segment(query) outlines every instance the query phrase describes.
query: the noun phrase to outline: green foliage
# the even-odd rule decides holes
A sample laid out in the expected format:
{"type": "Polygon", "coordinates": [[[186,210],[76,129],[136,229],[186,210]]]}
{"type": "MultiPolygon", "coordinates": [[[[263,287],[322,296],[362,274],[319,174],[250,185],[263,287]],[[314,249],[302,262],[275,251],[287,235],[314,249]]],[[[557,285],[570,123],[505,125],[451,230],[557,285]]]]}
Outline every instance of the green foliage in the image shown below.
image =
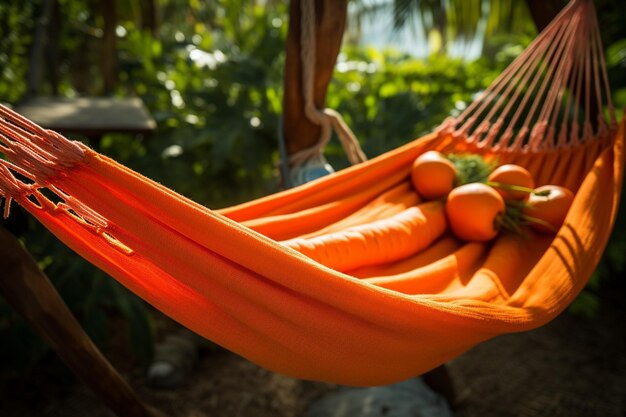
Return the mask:
{"type": "Polygon", "coordinates": [[[599,277],[598,273],[594,273],[587,286],[577,297],[568,308],[568,311],[572,314],[589,319],[596,317],[599,311],[601,305],[597,292],[599,277]]]}
{"type": "Polygon", "coordinates": [[[4,101],[10,103],[17,101],[26,91],[27,62],[29,49],[32,38],[32,32],[35,25],[32,16],[39,2],[35,1],[27,2],[20,0],[4,0],[0,8],[0,102],[4,101]]]}
{"type": "Polygon", "coordinates": [[[197,23],[185,31],[167,30],[159,41],[134,28],[132,22],[126,22],[127,34],[120,42],[120,77],[124,82],[124,88],[141,97],[159,122],[159,131],[140,144],[129,143],[129,138],[109,137],[103,143],[103,151],[129,164],[149,176],[204,204],[214,207],[231,203],[268,193],[268,185],[274,181],[273,163],[277,159],[275,134],[280,106],[283,59],[282,55],[286,26],[283,21],[286,11],[284,5],[269,11],[248,5],[242,10],[227,2],[210,24],[197,23]]]}
{"type": "MultiPolygon", "coordinates": [[[[420,60],[392,51],[381,52],[371,49],[345,47],[340,57],[334,79],[330,86],[327,101],[328,106],[339,110],[360,140],[365,153],[370,156],[378,155],[431,131],[448,116],[457,115],[470,103],[474,94],[487,86],[497,75],[500,64],[483,60],[467,63],[436,54],[425,60],[420,60]]],[[[339,147],[331,144],[327,152],[331,163],[337,167],[344,167],[346,162],[339,147]]]]}
{"type": "Polygon", "coordinates": [[[622,293],[626,287],[622,278],[626,272],[626,235],[624,232],[626,229],[626,195],[622,189],[620,207],[611,236],[599,264],[590,279],[588,284],[578,297],[572,304],[569,309],[571,313],[590,318],[596,317],[602,307],[601,298],[602,293],[609,291],[610,288],[615,287],[618,293],[622,293]]]}
{"type": "Polygon", "coordinates": [[[609,78],[612,86],[614,86],[613,97],[615,102],[615,106],[618,112],[626,107],[626,33],[625,37],[611,44],[606,50],[606,58],[609,78]]]}
{"type": "Polygon", "coordinates": [[[490,174],[494,169],[497,164],[495,163],[488,163],[480,155],[464,154],[451,154],[446,157],[454,164],[457,172],[456,181],[456,186],[477,182],[486,182],[490,174]]]}
{"type": "Polygon", "coordinates": [[[426,49],[432,54],[446,54],[456,56],[466,56],[482,50],[488,53],[499,50],[494,45],[493,40],[510,42],[513,37],[535,37],[536,28],[528,10],[527,2],[514,0],[389,0],[385,1],[373,0],[354,0],[352,4],[351,23],[348,28],[349,42],[356,42],[366,35],[362,29],[369,23],[388,20],[395,34],[401,36],[410,32],[416,34],[415,41],[421,44],[418,49],[426,49]]]}

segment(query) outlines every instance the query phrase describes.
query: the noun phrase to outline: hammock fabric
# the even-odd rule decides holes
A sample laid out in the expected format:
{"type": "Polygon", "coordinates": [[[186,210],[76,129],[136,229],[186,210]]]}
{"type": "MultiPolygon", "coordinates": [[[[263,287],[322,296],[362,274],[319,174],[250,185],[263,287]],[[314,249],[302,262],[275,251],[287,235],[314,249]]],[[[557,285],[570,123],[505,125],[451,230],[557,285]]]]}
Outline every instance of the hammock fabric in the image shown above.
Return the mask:
{"type": "Polygon", "coordinates": [[[212,211],[193,202],[82,145],[37,126],[5,107],[0,108],[0,142],[7,159],[0,161],[0,188],[7,216],[11,200],[19,203],[71,248],[169,316],[202,335],[266,368],[295,377],[354,385],[384,384],[418,375],[499,334],[529,330],[548,322],[563,310],[583,288],[600,257],[614,222],[622,182],[624,123],[618,129],[611,101],[592,2],[574,0],[516,61],[459,117],[448,120],[435,132],[377,158],[303,186],[220,211],[212,211]],[[528,167],[539,184],[560,184],[577,192],[572,207],[556,236],[502,236],[490,243],[463,243],[446,234],[439,238],[415,234],[415,240],[430,239],[405,253],[406,239],[372,250],[390,228],[399,233],[420,225],[430,230],[446,227],[433,225],[429,212],[437,203],[422,204],[409,183],[411,162],[421,153],[434,149],[444,152],[469,152],[528,167]],[[341,259],[333,269],[313,259],[326,249],[318,240],[327,240],[341,259]],[[401,223],[408,209],[419,224],[401,223]],[[359,253],[386,253],[374,262],[359,253]],[[54,203],[41,192],[45,188],[62,201],[54,203]],[[592,112],[609,115],[608,124],[603,117],[590,119],[592,112]]]}

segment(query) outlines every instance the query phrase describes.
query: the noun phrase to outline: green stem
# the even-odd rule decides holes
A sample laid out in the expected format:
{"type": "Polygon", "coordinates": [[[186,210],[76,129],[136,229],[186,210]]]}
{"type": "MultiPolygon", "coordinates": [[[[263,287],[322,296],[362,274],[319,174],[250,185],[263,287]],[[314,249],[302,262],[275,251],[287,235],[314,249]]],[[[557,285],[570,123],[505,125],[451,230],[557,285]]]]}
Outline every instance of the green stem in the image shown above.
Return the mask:
{"type": "Polygon", "coordinates": [[[525,230],[520,227],[520,223],[514,218],[507,214],[505,214],[496,220],[497,227],[499,230],[509,232],[514,234],[523,238],[527,238],[529,237],[525,230]]]}
{"type": "Polygon", "coordinates": [[[551,232],[556,233],[558,232],[558,229],[556,228],[550,223],[541,219],[531,216],[525,215],[525,214],[520,218],[525,221],[532,223],[535,223],[543,226],[549,229],[551,232]]]}
{"type": "Polygon", "coordinates": [[[549,195],[550,191],[548,190],[537,192],[533,189],[526,187],[511,184],[507,184],[498,182],[491,181],[487,181],[485,184],[495,188],[503,189],[509,191],[517,191],[531,193],[535,195],[541,196],[545,196],[549,195]]]}

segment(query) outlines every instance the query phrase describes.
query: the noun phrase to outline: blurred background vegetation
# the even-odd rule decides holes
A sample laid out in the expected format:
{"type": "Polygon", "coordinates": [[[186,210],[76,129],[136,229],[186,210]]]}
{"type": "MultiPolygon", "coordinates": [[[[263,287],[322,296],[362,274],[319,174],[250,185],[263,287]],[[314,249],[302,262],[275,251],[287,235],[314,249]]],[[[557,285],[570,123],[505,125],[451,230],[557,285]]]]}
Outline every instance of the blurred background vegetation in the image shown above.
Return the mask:
{"type": "MultiPolygon", "coordinates": [[[[28,95],[141,97],[159,126],[151,136],[107,135],[101,140],[99,151],[209,207],[220,208],[279,190],[277,129],[281,112],[284,53],[288,12],[288,2],[273,0],[143,0],[139,1],[57,0],[3,0],[0,4],[0,102],[16,105],[28,95]],[[47,32],[43,41],[35,35],[43,26],[47,32]],[[44,51],[40,57],[33,56],[36,48],[44,51]]],[[[350,21],[327,100],[328,106],[340,111],[361,141],[367,156],[375,156],[430,131],[448,116],[457,114],[536,36],[536,23],[543,24],[531,8],[538,2],[509,0],[353,0],[350,4],[350,21]]],[[[3,224],[19,235],[94,340],[102,346],[116,330],[111,323],[125,323],[131,348],[140,362],[149,358],[155,330],[148,307],[116,282],[75,255],[15,206],[11,218],[3,224]]],[[[48,353],[45,344],[0,299],[0,376],[23,375],[48,353]]],[[[597,5],[615,103],[620,110],[626,103],[626,13],[617,0],[597,0],[597,5]]],[[[591,317],[599,306],[598,289],[611,283],[625,268],[626,238],[616,232],[590,285],[573,306],[573,310],[591,317]]],[[[336,169],[347,165],[340,146],[333,141],[327,150],[327,157],[336,169]]],[[[616,228],[623,236],[625,216],[621,214],[616,228]]]]}

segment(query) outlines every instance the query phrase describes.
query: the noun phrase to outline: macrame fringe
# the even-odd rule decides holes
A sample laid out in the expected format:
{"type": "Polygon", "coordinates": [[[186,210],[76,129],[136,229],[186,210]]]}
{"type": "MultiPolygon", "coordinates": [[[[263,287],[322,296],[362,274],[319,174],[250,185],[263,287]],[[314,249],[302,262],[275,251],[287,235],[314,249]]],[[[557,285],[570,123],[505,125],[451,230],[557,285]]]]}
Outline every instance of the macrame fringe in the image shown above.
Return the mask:
{"type": "Polygon", "coordinates": [[[9,216],[12,200],[27,201],[34,205],[36,203],[25,196],[32,196],[38,204],[43,205],[42,195],[37,190],[41,188],[49,188],[65,201],[68,208],[75,208],[77,213],[84,213],[86,218],[95,217],[91,215],[68,196],[48,185],[51,179],[83,160],[85,153],[82,144],[70,141],[54,131],[44,129],[5,106],[0,105],[0,149],[4,155],[12,161],[0,160],[0,194],[4,199],[3,214],[5,218],[9,216]]]}
{"type": "Polygon", "coordinates": [[[9,217],[13,200],[32,209],[39,209],[59,213],[64,213],[87,228],[124,253],[133,254],[132,250],[119,241],[107,231],[109,224],[107,220],[89,207],[52,184],[58,175],[68,175],[68,171],[85,158],[85,145],[70,141],[54,131],[43,129],[7,107],[0,105],[0,150],[12,161],[0,160],[0,195],[4,201],[2,210],[4,219],[9,217]],[[46,188],[59,201],[55,204],[40,191],[46,188]]]}

